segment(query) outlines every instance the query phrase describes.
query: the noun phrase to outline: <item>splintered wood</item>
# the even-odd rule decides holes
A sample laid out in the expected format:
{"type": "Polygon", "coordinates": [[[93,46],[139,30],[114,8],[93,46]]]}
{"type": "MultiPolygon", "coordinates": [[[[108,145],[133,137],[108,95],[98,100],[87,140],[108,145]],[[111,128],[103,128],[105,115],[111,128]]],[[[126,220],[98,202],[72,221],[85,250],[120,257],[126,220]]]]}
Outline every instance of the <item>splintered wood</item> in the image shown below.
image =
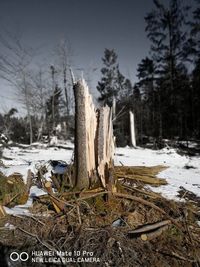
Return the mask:
{"type": "Polygon", "coordinates": [[[111,110],[107,105],[106,107],[102,107],[99,112],[98,136],[98,173],[100,177],[102,183],[105,188],[106,184],[110,182],[105,180],[109,177],[109,168],[112,164],[112,160],[114,155],[114,142],[113,135],[112,118],[112,114],[111,110]]]}
{"type": "Polygon", "coordinates": [[[156,177],[156,175],[167,168],[166,166],[158,166],[147,167],[143,166],[115,166],[114,171],[116,178],[119,179],[133,180],[142,182],[146,184],[154,185],[155,186],[166,185],[167,183],[168,182],[164,179],[163,179],[156,177]]]}
{"type": "Polygon", "coordinates": [[[82,80],[77,82],[74,86],[75,104],[75,179],[74,183],[75,187],[81,189],[85,188],[90,188],[92,185],[100,180],[103,187],[106,187],[109,182],[109,169],[111,168],[114,154],[114,143],[112,123],[112,110],[108,107],[103,107],[99,110],[95,108],[88,88],[84,80],[82,80]]]}

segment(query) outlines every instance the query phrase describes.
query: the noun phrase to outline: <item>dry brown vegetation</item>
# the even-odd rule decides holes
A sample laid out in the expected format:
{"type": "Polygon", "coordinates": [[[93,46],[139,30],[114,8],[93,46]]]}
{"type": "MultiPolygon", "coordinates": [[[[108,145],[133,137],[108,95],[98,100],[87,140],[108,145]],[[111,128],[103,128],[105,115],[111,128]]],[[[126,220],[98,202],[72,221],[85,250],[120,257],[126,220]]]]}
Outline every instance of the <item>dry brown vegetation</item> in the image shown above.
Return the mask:
{"type": "MultiPolygon", "coordinates": [[[[196,222],[199,217],[199,203],[194,200],[183,203],[179,203],[167,200],[160,195],[152,192],[146,188],[146,184],[154,184],[157,186],[167,182],[154,176],[164,168],[161,166],[149,167],[125,167],[123,166],[114,168],[115,186],[115,190],[111,191],[106,191],[100,188],[75,192],[71,191],[56,193],[49,192],[45,196],[35,197],[29,216],[6,215],[8,216],[1,218],[0,242],[2,246],[6,247],[8,251],[16,248],[28,251],[37,250],[60,250],[58,251],[84,250],[93,251],[95,257],[99,257],[101,262],[96,265],[97,266],[156,266],[160,267],[171,266],[187,266],[185,267],[199,266],[200,248],[199,250],[200,230],[196,222]],[[10,230],[4,227],[5,223],[15,226],[10,230]]],[[[72,263],[66,266],[96,266],[95,263],[82,263],[72,263]]],[[[180,192],[181,196],[185,198],[186,192],[180,192]]],[[[37,267],[46,265],[37,263],[37,267]]],[[[60,177],[57,177],[57,181],[60,181],[60,177]]],[[[38,183],[38,179],[35,179],[35,183],[38,183]]],[[[42,181],[44,188],[46,183],[42,181]]]]}

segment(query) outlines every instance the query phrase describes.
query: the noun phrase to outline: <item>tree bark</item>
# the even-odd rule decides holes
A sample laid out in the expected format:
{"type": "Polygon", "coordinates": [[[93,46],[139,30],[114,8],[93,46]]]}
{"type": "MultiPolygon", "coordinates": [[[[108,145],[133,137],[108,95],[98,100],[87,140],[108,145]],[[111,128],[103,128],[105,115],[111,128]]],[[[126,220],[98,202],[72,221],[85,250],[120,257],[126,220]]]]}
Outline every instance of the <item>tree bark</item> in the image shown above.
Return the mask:
{"type": "Polygon", "coordinates": [[[91,121],[92,119],[92,114],[88,114],[87,107],[94,111],[94,107],[92,105],[91,99],[88,99],[89,97],[88,89],[83,82],[78,82],[74,85],[75,105],[75,185],[78,189],[89,188],[89,182],[88,175],[91,175],[87,172],[90,171],[92,166],[95,168],[95,155],[90,159],[88,154],[90,149],[92,153],[92,147],[94,140],[91,141],[89,145],[87,139],[89,132],[87,131],[93,132],[93,140],[95,136],[95,121],[91,121]],[[91,165],[89,170],[89,164],[91,165]],[[89,128],[92,127],[92,129],[89,128]]]}

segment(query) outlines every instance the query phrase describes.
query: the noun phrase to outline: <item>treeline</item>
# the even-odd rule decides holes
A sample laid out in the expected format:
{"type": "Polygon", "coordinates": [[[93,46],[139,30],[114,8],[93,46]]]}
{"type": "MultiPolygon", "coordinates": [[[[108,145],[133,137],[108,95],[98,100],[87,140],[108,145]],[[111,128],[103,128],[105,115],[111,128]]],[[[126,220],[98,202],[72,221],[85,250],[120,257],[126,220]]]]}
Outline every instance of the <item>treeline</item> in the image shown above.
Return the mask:
{"type": "MultiPolygon", "coordinates": [[[[96,87],[99,93],[99,104],[113,106],[114,112],[113,122],[117,145],[128,145],[130,140],[129,117],[129,110],[133,111],[135,118],[137,143],[141,144],[150,138],[156,141],[164,139],[200,139],[200,16],[200,0],[194,1],[193,7],[183,6],[182,1],[176,0],[169,0],[168,5],[164,5],[158,0],[153,0],[154,8],[145,17],[146,26],[145,30],[150,43],[149,51],[146,51],[147,56],[139,62],[137,70],[138,81],[134,84],[121,72],[116,52],[112,49],[105,49],[104,55],[102,59],[101,79],[96,87]]],[[[33,50],[24,47],[16,37],[11,37],[10,42],[2,40],[0,35],[0,43],[3,48],[3,52],[0,58],[0,76],[11,83],[17,90],[17,97],[23,105],[26,113],[25,118],[18,118],[16,110],[12,109],[0,117],[0,132],[6,135],[11,141],[31,143],[45,138],[49,141],[51,136],[58,135],[65,139],[73,135],[74,122],[73,75],[70,66],[70,55],[69,50],[65,42],[61,43],[56,49],[57,64],[43,67],[32,64],[34,54],[33,50]]]]}
{"type": "Polygon", "coordinates": [[[130,80],[125,78],[120,72],[119,66],[117,62],[117,55],[114,50],[110,50],[106,49],[103,60],[102,78],[97,87],[101,95],[99,100],[109,105],[113,104],[113,99],[116,99],[116,107],[117,111],[115,125],[115,132],[117,136],[117,143],[126,145],[129,141],[129,124],[128,111],[131,110],[135,113],[136,123],[137,139],[140,144],[145,141],[146,137],[151,137],[155,140],[160,140],[164,138],[171,139],[177,138],[187,140],[192,138],[196,139],[200,139],[200,1],[195,1],[196,5],[192,7],[182,5],[182,1],[174,0],[170,0],[167,7],[158,0],[154,0],[154,9],[145,16],[146,27],[145,30],[151,45],[147,57],[143,58],[138,65],[137,72],[138,82],[132,85],[130,80]]]}

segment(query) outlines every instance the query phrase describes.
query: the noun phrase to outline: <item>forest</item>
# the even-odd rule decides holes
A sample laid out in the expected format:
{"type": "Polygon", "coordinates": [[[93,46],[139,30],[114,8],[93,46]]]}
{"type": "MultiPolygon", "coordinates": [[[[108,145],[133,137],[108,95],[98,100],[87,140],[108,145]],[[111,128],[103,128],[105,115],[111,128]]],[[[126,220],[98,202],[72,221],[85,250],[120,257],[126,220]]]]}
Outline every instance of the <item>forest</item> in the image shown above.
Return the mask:
{"type": "MultiPolygon", "coordinates": [[[[199,112],[200,90],[200,12],[199,1],[193,6],[183,6],[180,1],[173,0],[168,7],[154,0],[154,9],[146,13],[145,20],[145,31],[150,43],[149,51],[145,51],[147,56],[138,62],[137,73],[137,81],[134,83],[121,72],[117,53],[114,48],[106,48],[102,57],[102,67],[97,87],[98,95],[98,101],[100,106],[107,104],[111,107],[114,98],[116,105],[116,117],[114,123],[114,129],[117,146],[125,146],[130,144],[129,115],[129,109],[135,113],[136,134],[137,142],[140,146],[150,141],[159,144],[161,139],[178,140],[198,140],[200,136],[200,116],[199,112]]],[[[14,104],[12,109],[6,111],[0,115],[0,131],[6,139],[15,142],[29,143],[40,141],[44,138],[49,141],[50,136],[57,134],[60,139],[73,136],[74,127],[73,123],[74,119],[73,76],[73,70],[70,61],[71,53],[68,45],[64,40],[55,48],[54,54],[57,64],[56,66],[50,64],[44,67],[39,66],[33,61],[37,53],[34,49],[23,46],[19,37],[8,33],[0,38],[2,53],[0,59],[0,77],[13,85],[16,90],[16,94],[13,98],[23,106],[24,110],[23,116],[17,114],[17,109],[14,104]]]]}

